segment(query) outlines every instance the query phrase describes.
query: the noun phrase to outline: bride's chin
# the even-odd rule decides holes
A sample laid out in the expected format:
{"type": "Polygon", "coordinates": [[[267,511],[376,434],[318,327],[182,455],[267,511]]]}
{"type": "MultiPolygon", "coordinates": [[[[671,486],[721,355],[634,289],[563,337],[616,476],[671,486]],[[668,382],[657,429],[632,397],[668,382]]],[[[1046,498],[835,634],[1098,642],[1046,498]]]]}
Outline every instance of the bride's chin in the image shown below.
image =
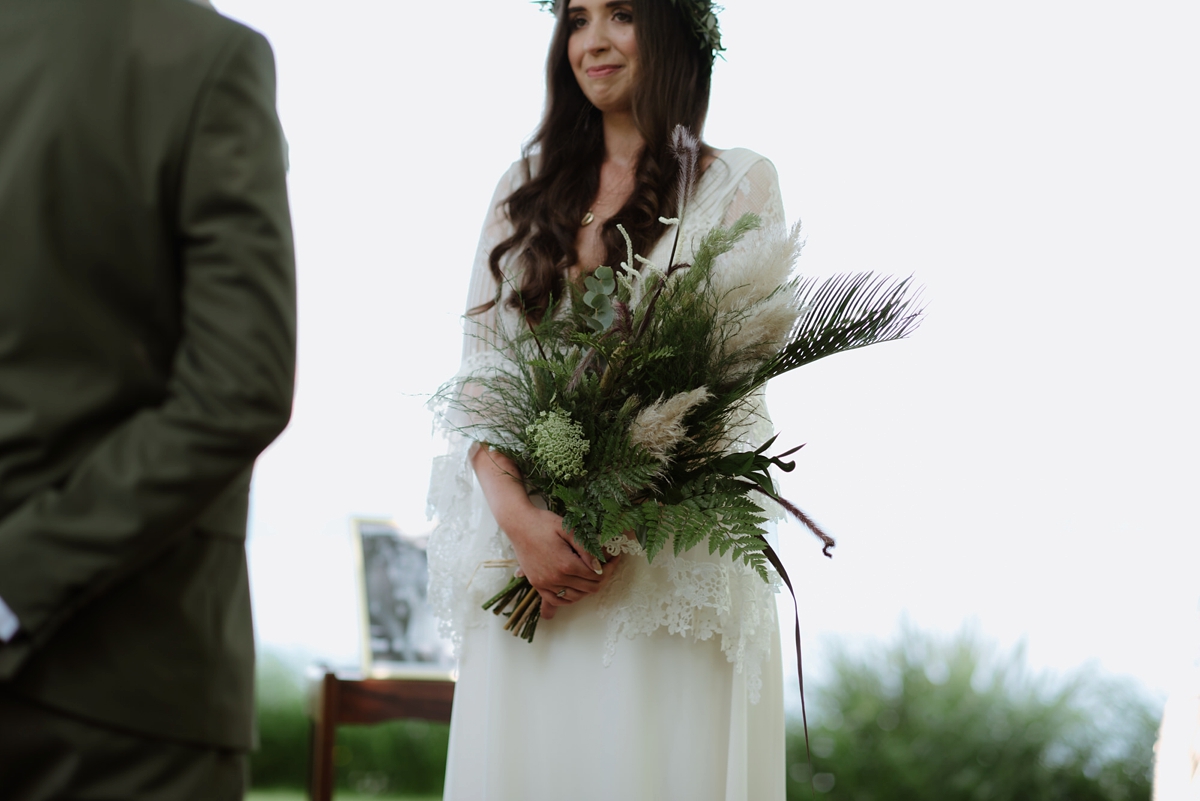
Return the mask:
{"type": "Polygon", "coordinates": [[[602,114],[611,114],[628,113],[631,107],[627,104],[613,104],[602,106],[598,104],[594,104],[602,114]]]}
{"type": "Polygon", "coordinates": [[[590,103],[602,113],[627,112],[631,108],[629,100],[625,93],[602,92],[584,93],[590,103]]]}

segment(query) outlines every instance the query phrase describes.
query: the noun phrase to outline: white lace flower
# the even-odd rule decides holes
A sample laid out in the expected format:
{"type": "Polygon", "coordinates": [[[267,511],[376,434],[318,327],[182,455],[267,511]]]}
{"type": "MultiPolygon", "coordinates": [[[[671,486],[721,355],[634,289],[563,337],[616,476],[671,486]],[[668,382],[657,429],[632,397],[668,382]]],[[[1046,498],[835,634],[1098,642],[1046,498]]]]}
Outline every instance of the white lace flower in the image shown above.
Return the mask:
{"type": "Polygon", "coordinates": [[[533,457],[558,481],[565,481],[575,477],[586,475],[587,471],[584,467],[584,458],[590,449],[590,443],[583,436],[582,426],[562,410],[557,409],[550,412],[541,412],[537,421],[527,427],[526,431],[533,437],[533,457]]]}

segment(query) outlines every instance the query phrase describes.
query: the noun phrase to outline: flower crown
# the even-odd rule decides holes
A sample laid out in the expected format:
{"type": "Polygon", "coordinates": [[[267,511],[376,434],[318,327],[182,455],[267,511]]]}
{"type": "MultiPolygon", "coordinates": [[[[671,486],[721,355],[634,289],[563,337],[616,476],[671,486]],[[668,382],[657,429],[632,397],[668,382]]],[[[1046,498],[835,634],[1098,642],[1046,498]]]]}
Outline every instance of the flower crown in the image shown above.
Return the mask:
{"type": "MultiPolygon", "coordinates": [[[[722,44],[717,16],[717,12],[724,9],[709,0],[671,0],[672,4],[681,10],[689,19],[693,32],[703,47],[709,50],[714,58],[725,50],[722,44]]],[[[555,13],[564,0],[532,0],[544,10],[555,13]]]]}

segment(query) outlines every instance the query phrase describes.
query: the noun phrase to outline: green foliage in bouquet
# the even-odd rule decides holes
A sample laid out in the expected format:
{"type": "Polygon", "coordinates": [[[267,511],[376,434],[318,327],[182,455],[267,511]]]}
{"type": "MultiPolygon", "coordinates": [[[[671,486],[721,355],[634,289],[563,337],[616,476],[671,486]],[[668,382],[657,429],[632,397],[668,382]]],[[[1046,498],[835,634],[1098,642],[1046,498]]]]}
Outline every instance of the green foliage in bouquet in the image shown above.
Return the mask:
{"type": "MultiPolygon", "coordinates": [[[[863,274],[800,280],[791,275],[801,245],[798,226],[786,234],[760,231],[760,218],[747,213],[731,225],[710,230],[694,250],[691,264],[674,262],[680,219],[661,220],[677,227],[671,261],[664,269],[635,254],[626,231],[627,259],[616,269],[603,265],[552,302],[537,321],[526,315],[514,331],[501,322],[485,334],[507,358],[497,366],[441,390],[440,399],[472,421],[461,433],[504,454],[516,464],[530,494],[542,496],[586,550],[599,558],[630,548],[632,537],[651,561],[669,545],[676,554],[705,543],[711,553],[729,554],[769,580],[768,563],[783,571],[761,535],[767,498],[776,501],[822,539],[827,556],[834,543],[800,509],[779,496],[770,469],[792,470],[791,450],[771,457],[766,452],[774,442],[752,443],[746,440],[767,380],[826,356],[906,336],[921,316],[909,282],[863,274]]],[[[515,582],[488,603],[497,613],[522,602],[525,617],[508,621],[514,632],[532,638],[538,602],[527,595],[528,582],[515,582]]],[[[680,165],[679,198],[689,198],[696,175],[700,143],[678,128],[673,142],[680,165]]]]}
{"type": "MultiPolygon", "coordinates": [[[[738,429],[754,414],[753,401],[768,379],[825,356],[906,335],[917,321],[907,282],[862,275],[748,286],[737,277],[714,277],[719,260],[761,224],[756,216],[748,213],[728,228],[713,229],[701,242],[691,263],[660,270],[631,253],[619,273],[602,266],[536,322],[517,332],[492,331],[511,359],[497,372],[472,378],[483,391],[466,394],[447,387],[447,397],[478,422],[469,433],[515,461],[530,492],[542,494],[587,551],[603,559],[608,545],[632,532],[651,561],[669,543],[676,554],[706,541],[710,552],[728,553],[768,578],[760,533],[767,516],[756,494],[795,508],[779,497],[768,467],[790,470],[794,464],[764,454],[771,441],[752,451],[738,451],[738,429]],[[640,272],[629,265],[641,261],[640,272]]],[[[774,245],[773,259],[794,260],[799,232],[774,245]]]]}

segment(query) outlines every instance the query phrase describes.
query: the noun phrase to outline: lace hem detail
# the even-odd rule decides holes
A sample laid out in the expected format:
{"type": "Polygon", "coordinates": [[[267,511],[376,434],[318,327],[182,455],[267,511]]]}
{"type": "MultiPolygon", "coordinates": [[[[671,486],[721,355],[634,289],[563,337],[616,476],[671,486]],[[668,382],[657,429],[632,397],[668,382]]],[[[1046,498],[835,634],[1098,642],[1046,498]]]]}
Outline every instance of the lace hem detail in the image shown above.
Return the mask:
{"type": "Polygon", "coordinates": [[[775,597],[782,585],[775,571],[769,569],[770,583],[766,582],[752,569],[725,556],[710,555],[705,544],[677,556],[668,548],[658,554],[653,563],[648,562],[639,543],[625,539],[616,549],[633,557],[620,562],[620,572],[598,596],[598,613],[609,622],[603,664],[610,665],[621,638],[631,639],[666,628],[671,635],[690,636],[697,642],[720,636],[722,651],[738,672],[744,672],[750,702],[758,703],[762,687],[762,667],[771,650],[771,634],[778,625],[775,597]]]}

